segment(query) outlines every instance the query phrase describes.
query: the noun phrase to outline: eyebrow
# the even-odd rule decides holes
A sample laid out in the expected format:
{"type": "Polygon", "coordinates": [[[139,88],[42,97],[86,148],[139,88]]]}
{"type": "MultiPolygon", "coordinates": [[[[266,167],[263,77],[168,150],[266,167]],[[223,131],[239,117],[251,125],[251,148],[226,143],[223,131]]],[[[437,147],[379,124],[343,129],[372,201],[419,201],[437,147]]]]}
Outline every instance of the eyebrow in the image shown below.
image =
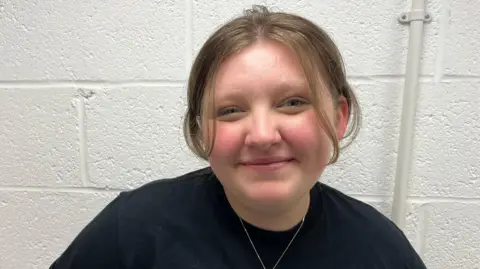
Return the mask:
{"type": "MultiPolygon", "coordinates": [[[[266,89],[276,93],[281,91],[282,95],[287,95],[293,92],[304,91],[308,93],[307,88],[308,84],[304,82],[296,81],[282,81],[273,86],[266,89]]],[[[216,99],[220,101],[225,101],[243,99],[245,98],[245,94],[243,94],[244,90],[240,87],[231,87],[228,92],[229,93],[223,94],[216,94],[216,99]]]]}

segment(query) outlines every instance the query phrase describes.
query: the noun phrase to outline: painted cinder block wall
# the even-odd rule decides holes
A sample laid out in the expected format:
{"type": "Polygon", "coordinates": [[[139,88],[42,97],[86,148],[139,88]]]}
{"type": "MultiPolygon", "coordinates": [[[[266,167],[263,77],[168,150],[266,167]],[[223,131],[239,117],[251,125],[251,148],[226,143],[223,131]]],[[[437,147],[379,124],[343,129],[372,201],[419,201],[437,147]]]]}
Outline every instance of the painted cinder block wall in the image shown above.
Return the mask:
{"type": "MultiPolygon", "coordinates": [[[[357,142],[344,153],[339,162],[324,173],[323,181],[376,207],[390,217],[408,38],[408,26],[397,23],[397,16],[411,7],[405,0],[329,1],[193,0],[87,1],[18,1],[0,0],[0,269],[45,268],[61,253],[74,237],[119,191],[136,187],[155,179],[174,176],[204,166],[189,153],[181,136],[181,119],[185,104],[185,82],[192,59],[207,36],[219,24],[254,3],[264,3],[308,17],[323,27],[334,37],[345,59],[349,78],[363,106],[364,124],[357,142]]],[[[410,176],[406,234],[431,269],[480,268],[480,78],[480,2],[475,0],[427,0],[427,10],[434,20],[425,26],[424,45],[415,128],[415,142],[410,176]]]]}

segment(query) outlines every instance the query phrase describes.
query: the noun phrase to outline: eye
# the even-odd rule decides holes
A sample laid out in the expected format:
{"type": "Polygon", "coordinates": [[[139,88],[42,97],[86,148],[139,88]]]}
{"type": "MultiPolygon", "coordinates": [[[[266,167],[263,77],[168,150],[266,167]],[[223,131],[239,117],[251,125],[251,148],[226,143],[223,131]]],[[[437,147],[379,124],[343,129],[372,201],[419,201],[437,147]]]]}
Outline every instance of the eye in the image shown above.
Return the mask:
{"type": "Polygon", "coordinates": [[[305,100],[300,98],[291,98],[289,99],[288,99],[284,102],[282,104],[283,107],[297,107],[302,106],[307,104],[309,103],[305,100]]]}
{"type": "Polygon", "coordinates": [[[234,107],[227,107],[225,108],[219,109],[216,114],[218,118],[219,117],[230,115],[241,111],[238,108],[234,107]]]}
{"type": "Polygon", "coordinates": [[[310,104],[306,99],[297,97],[293,97],[295,98],[291,98],[287,99],[280,104],[278,108],[281,112],[292,115],[300,113],[310,108],[309,104],[310,104]]]}

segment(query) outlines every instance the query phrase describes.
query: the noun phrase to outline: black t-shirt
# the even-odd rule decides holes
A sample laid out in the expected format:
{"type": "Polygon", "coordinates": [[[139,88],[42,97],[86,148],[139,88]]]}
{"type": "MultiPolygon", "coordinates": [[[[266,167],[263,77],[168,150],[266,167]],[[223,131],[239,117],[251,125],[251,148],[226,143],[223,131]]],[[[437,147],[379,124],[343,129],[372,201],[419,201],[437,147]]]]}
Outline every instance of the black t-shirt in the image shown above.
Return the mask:
{"type": "MultiPolygon", "coordinates": [[[[134,190],[122,193],[86,226],[66,250],[52,265],[49,269],[155,269],[197,268],[202,269],[263,269],[251,245],[238,217],[228,203],[222,186],[209,167],[175,178],[154,181],[134,190]]],[[[425,266],[402,232],[388,219],[372,207],[348,196],[322,183],[317,183],[311,190],[311,203],[302,228],[278,265],[278,269],[298,268],[345,269],[357,268],[380,269],[424,269],[425,266]]],[[[282,232],[265,231],[247,223],[246,228],[261,258],[268,269],[272,268],[298,228],[282,232]]]]}

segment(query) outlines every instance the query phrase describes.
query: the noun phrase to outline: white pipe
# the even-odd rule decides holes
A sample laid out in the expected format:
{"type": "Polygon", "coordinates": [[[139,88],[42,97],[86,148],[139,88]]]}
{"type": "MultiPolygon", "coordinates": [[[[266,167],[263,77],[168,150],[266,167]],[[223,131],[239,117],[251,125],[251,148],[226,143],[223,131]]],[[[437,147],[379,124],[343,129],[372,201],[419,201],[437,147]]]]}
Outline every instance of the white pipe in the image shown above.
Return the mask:
{"type": "Polygon", "coordinates": [[[420,61],[422,49],[423,28],[424,24],[423,17],[425,4],[425,0],[412,0],[411,12],[406,15],[411,14],[410,28],[408,54],[405,79],[403,102],[397,160],[395,183],[392,211],[392,218],[398,227],[403,230],[405,225],[405,212],[408,186],[409,174],[411,168],[412,158],[414,125],[417,96],[417,89],[420,66],[420,61]],[[418,15],[422,16],[419,20],[418,15]]]}

